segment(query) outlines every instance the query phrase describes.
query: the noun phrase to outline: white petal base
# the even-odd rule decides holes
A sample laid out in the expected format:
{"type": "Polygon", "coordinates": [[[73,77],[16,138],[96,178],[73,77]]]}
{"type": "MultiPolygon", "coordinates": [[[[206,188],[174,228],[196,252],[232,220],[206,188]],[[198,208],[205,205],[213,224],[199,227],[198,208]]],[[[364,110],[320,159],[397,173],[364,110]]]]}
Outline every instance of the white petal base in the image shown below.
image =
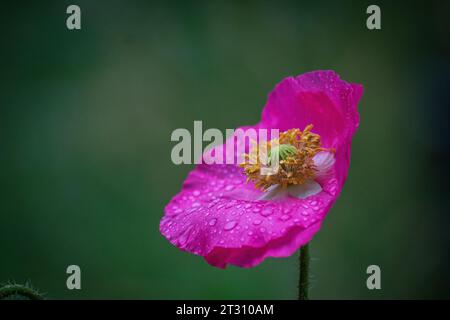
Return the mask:
{"type": "Polygon", "coordinates": [[[305,199],[310,196],[320,193],[323,190],[319,183],[318,183],[313,180],[311,180],[301,185],[293,185],[283,189],[280,185],[275,185],[268,188],[264,193],[258,200],[275,200],[284,198],[289,195],[293,197],[301,199],[305,199]]]}
{"type": "Polygon", "coordinates": [[[288,194],[288,188],[283,189],[280,185],[273,185],[266,190],[258,200],[275,200],[285,198],[288,194]]]}
{"type": "Polygon", "coordinates": [[[290,196],[295,197],[301,199],[305,199],[310,196],[320,193],[322,190],[322,186],[321,188],[320,184],[313,180],[310,180],[305,183],[301,185],[298,185],[290,186],[287,188],[290,196]]]}
{"type": "Polygon", "coordinates": [[[333,153],[328,151],[322,151],[315,155],[313,158],[314,163],[318,171],[316,174],[316,178],[321,178],[330,176],[332,174],[335,161],[335,158],[333,153]]]}

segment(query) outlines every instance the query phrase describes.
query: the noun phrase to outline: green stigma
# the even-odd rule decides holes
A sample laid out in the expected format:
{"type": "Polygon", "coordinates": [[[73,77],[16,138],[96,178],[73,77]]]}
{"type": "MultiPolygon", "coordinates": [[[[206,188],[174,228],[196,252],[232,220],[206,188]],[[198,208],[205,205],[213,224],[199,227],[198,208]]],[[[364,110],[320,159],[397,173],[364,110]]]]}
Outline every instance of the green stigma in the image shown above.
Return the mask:
{"type": "Polygon", "coordinates": [[[275,159],[284,160],[291,156],[295,156],[297,153],[297,149],[296,147],[289,144],[281,144],[271,148],[271,149],[268,156],[269,166],[272,162],[276,161],[274,162],[278,161],[275,159]]]}

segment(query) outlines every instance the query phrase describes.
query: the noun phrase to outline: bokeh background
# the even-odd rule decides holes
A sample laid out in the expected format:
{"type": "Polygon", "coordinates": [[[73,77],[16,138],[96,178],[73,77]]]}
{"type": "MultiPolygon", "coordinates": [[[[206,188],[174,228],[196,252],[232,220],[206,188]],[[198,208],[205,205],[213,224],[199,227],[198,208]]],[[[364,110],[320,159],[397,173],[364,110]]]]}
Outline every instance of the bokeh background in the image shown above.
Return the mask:
{"type": "Polygon", "coordinates": [[[191,166],[175,166],[171,161],[171,132],[176,128],[193,128],[193,120],[203,120],[204,128],[230,128],[257,122],[269,91],[284,77],[318,69],[334,69],[345,80],[363,84],[366,90],[360,104],[361,125],[353,144],[352,164],[344,191],[311,244],[313,282],[310,293],[312,299],[450,298],[450,224],[449,180],[450,142],[447,126],[450,113],[449,1],[287,1],[178,1],[158,2],[130,0],[86,1],[20,1],[1,1],[0,18],[0,282],[29,280],[50,298],[65,299],[116,298],[161,299],[296,299],[297,257],[267,260],[253,270],[230,267],[224,271],[211,267],[199,257],[179,251],[162,237],[157,229],[165,205],[179,189],[191,166]],[[371,31],[366,28],[366,6],[376,2],[382,9],[382,30],[371,31]],[[68,31],[65,25],[67,5],[78,4],[82,11],[82,31],[68,31]],[[70,263],[82,267],[82,290],[67,291],[65,270],[70,263]],[[372,263],[382,267],[382,290],[369,291],[366,287],[366,267],[372,263]]]}

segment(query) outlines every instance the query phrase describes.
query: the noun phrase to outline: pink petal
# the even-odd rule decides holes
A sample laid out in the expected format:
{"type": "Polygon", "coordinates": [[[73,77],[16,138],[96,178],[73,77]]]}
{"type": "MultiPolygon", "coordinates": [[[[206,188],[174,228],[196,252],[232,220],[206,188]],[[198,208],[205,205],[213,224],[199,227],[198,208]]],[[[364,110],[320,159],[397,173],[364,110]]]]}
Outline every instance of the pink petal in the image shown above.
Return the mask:
{"type": "MultiPolygon", "coordinates": [[[[188,176],[183,185],[181,192],[175,196],[165,208],[165,214],[161,221],[160,231],[171,243],[181,249],[204,257],[208,263],[223,268],[228,264],[244,267],[251,267],[261,263],[266,257],[286,257],[292,255],[300,247],[308,242],[319,229],[324,218],[338,196],[347,175],[350,157],[351,138],[359,123],[357,104],[362,93],[362,86],[345,83],[333,71],[318,71],[283,80],[270,95],[262,116],[262,122],[255,127],[278,128],[282,131],[292,128],[303,128],[310,123],[314,124],[313,132],[321,134],[325,146],[336,148],[333,174],[319,181],[323,191],[306,199],[287,198],[269,201],[261,200],[262,192],[254,188],[253,183],[245,184],[246,178],[241,168],[234,165],[198,165],[188,176]]],[[[214,151],[228,153],[225,146],[220,146],[214,151]]]]}
{"type": "Polygon", "coordinates": [[[295,77],[289,77],[280,82],[270,94],[268,101],[263,111],[261,123],[263,127],[272,128],[278,128],[283,131],[293,128],[303,128],[310,124],[314,125],[313,132],[318,133],[326,147],[333,147],[338,145],[341,140],[354,133],[359,124],[359,115],[357,111],[357,104],[362,94],[362,86],[345,82],[333,71],[314,71],[295,77]]]}

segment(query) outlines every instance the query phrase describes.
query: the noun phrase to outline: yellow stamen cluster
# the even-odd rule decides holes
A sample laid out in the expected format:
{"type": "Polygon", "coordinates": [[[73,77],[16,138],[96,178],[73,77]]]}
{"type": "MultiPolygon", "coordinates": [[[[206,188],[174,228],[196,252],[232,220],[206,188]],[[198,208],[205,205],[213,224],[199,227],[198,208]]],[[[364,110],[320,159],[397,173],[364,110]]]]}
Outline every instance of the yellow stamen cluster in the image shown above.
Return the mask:
{"type": "Polygon", "coordinates": [[[321,147],[320,135],[311,132],[313,124],[306,126],[303,132],[298,129],[291,129],[284,132],[280,133],[279,139],[275,139],[267,142],[267,148],[262,148],[257,144],[249,153],[244,155],[245,162],[240,165],[244,170],[245,174],[248,176],[247,181],[254,181],[255,187],[264,191],[272,185],[280,185],[284,188],[290,185],[295,185],[302,184],[314,177],[317,170],[314,164],[313,158],[318,152],[327,150],[321,147]],[[273,156],[274,151],[276,151],[276,156],[279,156],[279,168],[273,175],[261,175],[261,168],[270,167],[271,152],[273,156]],[[269,160],[267,165],[262,164],[260,158],[266,149],[269,156],[269,160]]]}

